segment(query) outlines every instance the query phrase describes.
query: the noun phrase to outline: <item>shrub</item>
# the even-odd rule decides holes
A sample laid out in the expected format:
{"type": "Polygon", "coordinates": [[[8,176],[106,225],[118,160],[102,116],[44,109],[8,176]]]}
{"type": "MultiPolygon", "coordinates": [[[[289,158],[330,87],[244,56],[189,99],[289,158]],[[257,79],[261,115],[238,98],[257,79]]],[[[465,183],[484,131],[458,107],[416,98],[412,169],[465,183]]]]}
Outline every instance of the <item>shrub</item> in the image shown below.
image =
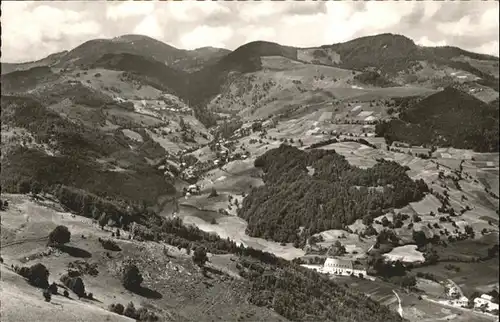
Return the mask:
{"type": "Polygon", "coordinates": [[[64,297],[69,297],[69,292],[66,290],[65,289],[63,293],[64,297]]]}
{"type": "Polygon", "coordinates": [[[93,300],[93,292],[92,294],[91,292],[87,294],[87,298],[91,300],[93,300]]]}
{"type": "Polygon", "coordinates": [[[64,244],[69,242],[71,237],[71,234],[69,230],[66,226],[60,225],[59,224],[49,235],[49,244],[55,244],[59,245],[64,244]]]}
{"type": "Polygon", "coordinates": [[[123,315],[124,315],[131,318],[136,319],[137,319],[137,315],[135,307],[133,303],[131,302],[129,302],[129,303],[125,309],[123,313],[123,315]]]}
{"type": "Polygon", "coordinates": [[[43,295],[45,299],[46,302],[50,302],[51,298],[51,292],[47,289],[43,291],[43,295]]]}
{"type": "Polygon", "coordinates": [[[341,256],[346,253],[346,250],[344,246],[337,240],[328,250],[328,255],[331,256],[341,256]]]}
{"type": "Polygon", "coordinates": [[[144,307],[140,307],[142,308],[137,309],[136,314],[138,320],[141,321],[145,321],[152,322],[157,321],[159,320],[158,316],[154,313],[150,311],[148,311],[148,309],[144,307]]]}
{"type": "Polygon", "coordinates": [[[56,286],[55,282],[54,282],[49,286],[48,290],[53,294],[58,294],[57,284],[56,286]]]}
{"type": "Polygon", "coordinates": [[[109,311],[113,312],[120,315],[123,315],[124,311],[124,306],[122,304],[118,303],[114,304],[111,304],[109,307],[109,311]]]}
{"type": "Polygon", "coordinates": [[[117,244],[115,241],[108,239],[100,239],[99,241],[103,247],[104,249],[114,251],[120,251],[121,249],[117,244]]]}
{"type": "Polygon", "coordinates": [[[22,267],[20,271],[20,275],[26,277],[31,284],[37,287],[43,288],[47,288],[49,285],[48,280],[49,272],[47,268],[41,263],[37,263],[29,268],[22,267]]]}
{"type": "Polygon", "coordinates": [[[135,264],[129,264],[123,269],[122,282],[123,285],[126,289],[131,290],[136,290],[141,287],[141,283],[143,282],[143,278],[139,270],[135,264]]]}
{"type": "Polygon", "coordinates": [[[195,264],[201,267],[203,267],[206,261],[208,261],[206,250],[204,247],[197,247],[194,252],[193,256],[193,260],[195,264]]]}
{"type": "Polygon", "coordinates": [[[66,287],[67,287],[75,293],[79,298],[84,297],[85,297],[85,287],[83,281],[80,277],[72,277],[68,274],[64,274],[60,279],[66,287]]]}
{"type": "Polygon", "coordinates": [[[215,188],[212,188],[210,194],[209,193],[209,198],[216,197],[218,196],[218,194],[215,188]]]}

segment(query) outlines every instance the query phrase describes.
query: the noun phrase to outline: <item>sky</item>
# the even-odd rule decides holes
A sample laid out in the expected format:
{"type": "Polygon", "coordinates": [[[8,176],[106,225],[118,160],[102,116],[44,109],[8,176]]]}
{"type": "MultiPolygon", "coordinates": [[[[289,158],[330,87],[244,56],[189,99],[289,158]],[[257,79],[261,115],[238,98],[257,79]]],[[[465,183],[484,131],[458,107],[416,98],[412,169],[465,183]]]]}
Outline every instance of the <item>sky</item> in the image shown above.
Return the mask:
{"type": "Polygon", "coordinates": [[[271,41],[290,46],[309,47],[347,41],[358,37],[388,32],[407,36],[420,45],[431,46],[452,45],[471,51],[499,56],[499,1],[466,1],[408,1],[402,2],[388,1],[378,2],[327,1],[261,1],[257,2],[245,1],[174,1],[165,2],[115,1],[111,2],[97,1],[1,1],[2,47],[1,62],[21,62],[41,59],[53,53],[71,49],[88,40],[99,38],[111,38],[126,34],[143,34],[157,39],[178,48],[191,49],[208,46],[226,48],[232,50],[248,42],[258,40],[271,41]]]}

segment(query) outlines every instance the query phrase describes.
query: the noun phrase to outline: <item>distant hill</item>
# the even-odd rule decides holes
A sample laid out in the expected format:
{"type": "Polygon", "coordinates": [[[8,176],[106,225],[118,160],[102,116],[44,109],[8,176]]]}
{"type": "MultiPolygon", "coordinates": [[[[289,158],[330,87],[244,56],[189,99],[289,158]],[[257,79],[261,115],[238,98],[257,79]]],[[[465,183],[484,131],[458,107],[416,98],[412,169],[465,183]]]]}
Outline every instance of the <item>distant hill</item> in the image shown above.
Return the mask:
{"type": "MultiPolygon", "coordinates": [[[[381,79],[384,86],[389,86],[394,82],[390,79],[402,73],[411,75],[421,68],[421,62],[462,70],[478,77],[478,83],[491,88],[498,92],[498,78],[463,58],[498,63],[498,57],[469,52],[456,47],[425,47],[416,45],[413,41],[403,35],[383,34],[358,38],[347,42],[312,48],[299,48],[281,45],[273,42],[257,41],[243,45],[232,52],[224,49],[207,47],[193,50],[179,49],[149,37],[140,35],[126,35],[109,39],[97,39],[86,42],[70,51],[52,55],[35,63],[17,64],[3,64],[8,71],[24,69],[28,66],[77,67],[89,66],[98,62],[102,65],[103,60],[109,59],[111,55],[131,55],[140,56],[150,62],[154,60],[175,69],[191,73],[185,82],[189,84],[189,101],[194,105],[205,105],[209,99],[219,94],[229,75],[236,73],[251,73],[262,69],[262,57],[279,56],[306,63],[326,65],[360,71],[371,69],[379,72],[380,76],[374,84],[378,86],[381,79]]],[[[167,71],[164,79],[180,76],[167,71]]],[[[127,56],[129,60],[133,56],[127,56]]]]}
{"type": "Polygon", "coordinates": [[[126,35],[110,39],[97,39],[88,41],[68,52],[57,66],[60,67],[83,66],[88,66],[107,54],[125,54],[140,55],[146,58],[156,60],[165,64],[170,64],[177,60],[185,57],[185,51],[176,48],[149,37],[134,35],[126,35]]]}
{"type": "Polygon", "coordinates": [[[2,74],[1,79],[1,88],[3,93],[25,91],[31,90],[43,82],[48,82],[57,80],[59,77],[58,75],[54,74],[50,68],[46,66],[38,66],[25,70],[17,70],[7,74],[2,74]]]}
{"type": "Polygon", "coordinates": [[[434,62],[448,63],[453,57],[465,56],[476,59],[483,60],[498,61],[498,57],[470,52],[461,49],[456,47],[447,46],[439,47],[426,47],[416,45],[413,40],[401,35],[386,33],[372,36],[361,37],[347,42],[324,46],[320,47],[332,49],[339,53],[342,61],[339,65],[345,68],[360,69],[368,67],[373,67],[378,68],[387,73],[394,73],[410,67],[419,60],[428,60],[434,62]]]}
{"type": "Polygon", "coordinates": [[[64,51],[52,54],[40,60],[35,61],[31,62],[19,63],[1,63],[1,73],[4,74],[10,73],[16,71],[21,71],[30,69],[36,67],[51,66],[57,64],[60,60],[60,59],[66,55],[68,51],[64,51]]]}
{"type": "Polygon", "coordinates": [[[498,62],[499,58],[494,56],[475,53],[466,51],[456,47],[447,46],[439,47],[426,47],[416,45],[413,40],[401,35],[389,34],[382,34],[378,35],[358,38],[347,42],[321,47],[337,52],[340,56],[341,62],[337,64],[340,67],[349,69],[360,70],[371,67],[378,69],[384,74],[395,75],[400,72],[409,71],[419,67],[421,61],[466,71],[481,78],[478,82],[481,84],[492,88],[498,92],[498,80],[492,75],[484,72],[473,66],[468,62],[454,60],[454,58],[465,57],[485,61],[498,62]]]}
{"type": "Polygon", "coordinates": [[[102,56],[90,66],[94,68],[100,67],[105,69],[121,71],[128,73],[133,77],[137,78],[144,83],[163,91],[172,93],[184,99],[188,99],[187,76],[185,72],[174,69],[154,59],[139,55],[126,53],[115,54],[109,53],[102,56]]]}
{"type": "Polygon", "coordinates": [[[416,145],[426,145],[449,146],[457,148],[470,149],[481,152],[499,152],[499,124],[498,105],[485,103],[468,94],[453,88],[447,88],[442,91],[427,97],[414,105],[402,110],[398,118],[385,123],[378,124],[376,128],[377,134],[386,138],[389,142],[396,141],[404,141],[416,145]]]}
{"type": "Polygon", "coordinates": [[[77,66],[88,66],[107,54],[127,54],[143,56],[148,59],[153,59],[176,69],[188,71],[194,71],[202,68],[204,64],[214,62],[232,51],[226,49],[207,47],[191,50],[179,49],[147,36],[130,34],[110,39],[96,39],[88,41],[71,50],[49,55],[45,58],[34,62],[18,63],[2,63],[2,74],[8,73],[18,70],[25,70],[35,67],[44,66],[70,68],[77,66]]]}
{"type": "MultiPolygon", "coordinates": [[[[494,64],[498,62],[497,57],[469,52],[455,47],[425,47],[416,45],[413,40],[401,35],[386,34],[358,38],[348,42],[312,48],[298,48],[280,45],[276,43],[260,41],[252,42],[241,46],[212,65],[208,65],[201,70],[190,75],[191,101],[197,104],[202,104],[219,93],[221,88],[227,80],[230,72],[249,73],[262,70],[262,57],[279,56],[306,63],[326,65],[364,72],[358,79],[366,84],[381,87],[397,86],[399,82],[392,80],[404,74],[413,75],[422,69],[421,62],[429,64],[437,69],[448,68],[464,71],[478,77],[477,83],[491,88],[498,92],[498,80],[494,75],[485,72],[475,67],[469,62],[457,59],[465,57],[494,64]],[[312,53],[310,58],[307,53],[312,53]]],[[[441,76],[432,76],[431,79],[441,76]]]]}
{"type": "Polygon", "coordinates": [[[261,57],[266,56],[281,56],[292,59],[297,59],[297,48],[282,46],[276,43],[260,41],[255,41],[239,47],[216,62],[207,66],[200,70],[191,74],[189,78],[191,98],[190,99],[193,104],[206,104],[208,99],[218,94],[228,75],[235,72],[240,73],[248,73],[260,70],[262,67],[261,57]]]}

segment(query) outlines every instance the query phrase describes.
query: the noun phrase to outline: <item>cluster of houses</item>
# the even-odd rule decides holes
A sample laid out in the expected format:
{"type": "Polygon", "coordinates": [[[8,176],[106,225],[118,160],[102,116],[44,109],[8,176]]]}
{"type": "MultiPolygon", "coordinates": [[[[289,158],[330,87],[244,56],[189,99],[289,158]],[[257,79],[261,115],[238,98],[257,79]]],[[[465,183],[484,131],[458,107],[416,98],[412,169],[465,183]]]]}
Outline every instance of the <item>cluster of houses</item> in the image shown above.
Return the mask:
{"type": "MultiPolygon", "coordinates": [[[[447,304],[455,306],[464,308],[469,306],[470,301],[458,288],[454,283],[449,283],[446,288],[446,294],[448,298],[447,304]]],[[[490,294],[482,294],[481,296],[473,299],[473,303],[474,309],[483,311],[484,312],[492,313],[498,315],[499,305],[490,294]]]]}
{"type": "Polygon", "coordinates": [[[492,313],[498,314],[499,308],[499,304],[493,302],[493,297],[490,295],[486,294],[482,294],[481,296],[474,299],[474,307],[477,309],[485,311],[492,313]]]}

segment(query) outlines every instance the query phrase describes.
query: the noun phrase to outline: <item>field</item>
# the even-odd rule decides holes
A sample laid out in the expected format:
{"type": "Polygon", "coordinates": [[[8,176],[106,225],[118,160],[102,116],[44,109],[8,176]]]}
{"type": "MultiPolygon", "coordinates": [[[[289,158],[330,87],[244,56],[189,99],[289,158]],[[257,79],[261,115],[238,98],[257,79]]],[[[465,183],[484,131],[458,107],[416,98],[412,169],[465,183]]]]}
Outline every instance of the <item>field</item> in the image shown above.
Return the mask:
{"type": "Polygon", "coordinates": [[[498,259],[494,259],[489,261],[480,263],[465,263],[453,262],[452,265],[458,267],[459,271],[458,271],[444,267],[451,263],[439,263],[431,266],[418,268],[411,271],[415,272],[421,272],[433,274],[439,278],[444,279],[450,278],[460,286],[464,292],[466,296],[470,296],[475,291],[490,291],[493,287],[498,286],[498,259]]]}
{"type": "MultiPolygon", "coordinates": [[[[177,215],[187,224],[191,224],[196,226],[205,231],[217,233],[222,238],[229,238],[237,243],[257,249],[269,252],[289,260],[305,255],[303,250],[295,248],[290,244],[282,245],[278,243],[260,238],[249,237],[245,232],[247,224],[244,220],[235,215],[236,206],[233,205],[231,215],[227,216],[222,215],[216,211],[207,209],[213,209],[220,205],[224,210],[223,206],[228,204],[227,200],[222,202],[220,197],[212,198],[214,202],[203,203],[205,210],[201,210],[192,205],[197,203],[197,199],[206,198],[206,196],[202,196],[198,198],[190,198],[184,202],[180,201],[180,209],[177,215]],[[216,219],[216,224],[211,224],[212,219],[216,219]]],[[[165,216],[169,216],[169,213],[164,213],[165,216]]]]}
{"type": "Polygon", "coordinates": [[[407,245],[403,246],[397,247],[390,252],[383,255],[392,261],[400,260],[404,262],[424,262],[425,260],[423,254],[416,249],[418,247],[415,245],[407,245]]]}
{"type": "Polygon", "coordinates": [[[77,70],[73,72],[69,72],[64,75],[64,78],[69,81],[75,81],[80,82],[87,86],[100,90],[113,97],[119,97],[123,99],[128,99],[147,98],[154,99],[159,98],[162,92],[148,85],[141,85],[125,80],[122,76],[122,72],[98,68],[96,69],[90,69],[86,71],[77,70]]]}

